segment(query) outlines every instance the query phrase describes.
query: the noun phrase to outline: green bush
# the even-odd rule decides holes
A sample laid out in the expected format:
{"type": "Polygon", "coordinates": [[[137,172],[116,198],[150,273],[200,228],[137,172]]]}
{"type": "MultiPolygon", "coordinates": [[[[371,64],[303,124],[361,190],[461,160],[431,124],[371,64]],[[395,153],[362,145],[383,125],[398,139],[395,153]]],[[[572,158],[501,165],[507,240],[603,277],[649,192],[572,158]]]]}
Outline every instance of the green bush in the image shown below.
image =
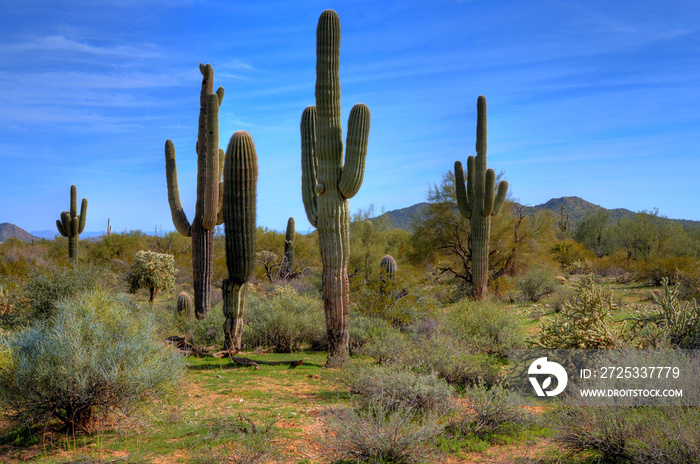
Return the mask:
{"type": "Polygon", "coordinates": [[[154,332],[155,322],[153,317],[131,304],[128,299],[97,290],[62,300],[56,307],[56,312],[47,320],[38,322],[2,340],[2,352],[7,353],[0,369],[0,396],[5,406],[18,414],[18,419],[34,423],[45,423],[52,418],[60,419],[70,431],[90,431],[98,417],[113,412],[129,414],[151,397],[160,396],[168,391],[184,374],[184,364],[177,353],[164,345],[154,332]]]}
{"type": "Polygon", "coordinates": [[[445,328],[444,330],[456,339],[477,351],[505,357],[510,350],[522,347],[524,343],[524,334],[522,328],[522,321],[513,315],[512,311],[508,311],[505,306],[495,301],[476,301],[468,299],[464,299],[451,307],[444,322],[445,328]]]}
{"type": "Polygon", "coordinates": [[[554,273],[547,268],[537,267],[529,270],[523,275],[518,277],[516,281],[516,285],[521,294],[521,298],[527,302],[536,302],[553,293],[560,284],[556,279],[554,273]]]}
{"type": "Polygon", "coordinates": [[[424,374],[413,372],[402,366],[391,365],[389,366],[357,366],[346,369],[341,376],[341,380],[349,389],[351,393],[358,396],[362,405],[380,404],[388,411],[392,411],[402,408],[411,408],[421,412],[444,412],[452,407],[452,401],[455,391],[445,380],[437,377],[434,373],[424,374]]]}
{"type": "Polygon", "coordinates": [[[250,348],[261,346],[275,346],[275,351],[287,353],[297,351],[304,346],[310,346],[321,330],[325,329],[324,315],[321,303],[318,299],[300,295],[290,286],[275,286],[271,292],[265,295],[251,293],[248,298],[248,308],[246,314],[246,325],[243,335],[243,344],[250,348]]]}
{"type": "Polygon", "coordinates": [[[28,304],[28,319],[49,317],[53,312],[54,306],[59,300],[77,295],[79,293],[95,289],[100,286],[108,288],[114,285],[114,276],[108,268],[87,264],[77,264],[73,267],[51,264],[44,266],[36,266],[30,272],[24,289],[28,304]]]}
{"type": "Polygon", "coordinates": [[[400,408],[389,412],[381,403],[361,408],[332,409],[326,421],[330,431],[319,444],[324,452],[328,454],[337,462],[370,463],[388,463],[407,464],[421,462],[426,453],[426,446],[438,436],[444,428],[439,422],[437,416],[421,414],[411,408],[400,408]]]}
{"type": "Polygon", "coordinates": [[[501,384],[494,385],[490,388],[486,387],[482,381],[467,388],[464,393],[465,404],[469,411],[461,414],[447,427],[452,433],[481,435],[498,432],[519,427],[527,421],[528,417],[519,400],[513,395],[509,394],[508,389],[501,384]]]}

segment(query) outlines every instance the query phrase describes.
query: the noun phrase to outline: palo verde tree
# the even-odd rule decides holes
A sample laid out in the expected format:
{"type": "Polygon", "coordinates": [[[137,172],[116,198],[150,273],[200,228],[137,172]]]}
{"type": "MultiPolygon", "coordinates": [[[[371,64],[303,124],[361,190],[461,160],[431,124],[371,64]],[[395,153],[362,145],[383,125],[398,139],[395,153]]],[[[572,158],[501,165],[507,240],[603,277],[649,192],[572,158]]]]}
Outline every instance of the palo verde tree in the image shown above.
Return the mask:
{"type": "Polygon", "coordinates": [[[349,340],[348,323],[349,301],[348,263],[349,255],[349,200],[358,192],[363,180],[370,124],[370,113],[368,107],[361,103],[355,105],[350,112],[344,164],[341,116],[339,66],[341,29],[339,17],[334,10],[326,10],[320,16],[317,29],[316,106],[309,106],[303,111],[301,123],[302,155],[302,196],[308,220],[318,230],[320,250],[323,264],[322,287],[329,350],[326,366],[336,368],[345,364],[349,355],[349,340]]]}
{"type": "Polygon", "coordinates": [[[57,229],[61,235],[68,238],[69,260],[73,263],[77,262],[79,234],[83,232],[86,223],[87,199],[82,198],[80,214],[77,214],[77,188],[73,184],[70,189],[70,210],[62,212],[60,220],[56,220],[57,229]]]}
{"type": "Polygon", "coordinates": [[[200,95],[200,110],[197,142],[196,146],[197,160],[197,195],[194,218],[191,225],[182,207],[179,193],[174,143],[168,139],[165,144],[166,173],[169,202],[174,225],[179,233],[192,239],[192,258],[195,316],[200,319],[205,318],[211,306],[211,287],[213,268],[213,253],[215,226],[222,223],[223,217],[221,213],[222,193],[223,188],[220,181],[223,175],[224,153],[219,147],[218,113],[224,94],[223,86],[213,93],[214,72],[211,66],[200,64],[200,71],[203,76],[200,95]]]}
{"type": "Polygon", "coordinates": [[[499,213],[506,199],[508,185],[507,181],[500,181],[498,191],[495,195],[495,170],[486,168],[487,135],[486,100],[484,96],[479,96],[477,102],[477,113],[476,156],[469,156],[467,162],[467,176],[466,189],[462,162],[456,161],[454,167],[457,202],[460,213],[466,218],[470,219],[472,262],[472,273],[473,295],[476,299],[483,299],[487,293],[489,258],[489,242],[491,222],[491,217],[499,213]]]}

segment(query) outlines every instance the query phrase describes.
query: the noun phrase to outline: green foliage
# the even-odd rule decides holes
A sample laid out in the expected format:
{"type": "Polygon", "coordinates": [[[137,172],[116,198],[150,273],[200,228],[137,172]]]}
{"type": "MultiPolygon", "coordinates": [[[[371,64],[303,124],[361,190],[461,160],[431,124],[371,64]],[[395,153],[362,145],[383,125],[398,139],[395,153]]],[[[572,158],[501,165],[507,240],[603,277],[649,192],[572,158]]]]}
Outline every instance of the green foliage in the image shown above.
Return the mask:
{"type": "Polygon", "coordinates": [[[574,262],[578,261],[591,260],[595,255],[581,243],[570,240],[566,240],[556,244],[551,248],[550,252],[556,261],[565,269],[569,268],[574,262]]]}
{"type": "Polygon", "coordinates": [[[52,317],[28,327],[2,340],[2,351],[9,352],[9,359],[2,363],[0,371],[0,393],[5,406],[11,408],[23,421],[44,423],[51,418],[58,418],[70,430],[90,431],[95,421],[100,415],[115,412],[127,414],[132,412],[147,398],[164,394],[171,389],[184,373],[183,363],[177,353],[164,345],[154,331],[156,324],[152,316],[140,310],[123,297],[116,297],[103,291],[93,291],[62,300],[52,317]]]}
{"type": "Polygon", "coordinates": [[[100,286],[107,288],[114,284],[113,275],[107,268],[88,264],[77,264],[72,267],[62,266],[55,264],[51,264],[44,266],[37,266],[32,268],[27,279],[24,291],[27,300],[28,318],[45,318],[52,314],[56,303],[63,298],[72,297],[84,291],[93,290],[100,286]]]}
{"type": "Polygon", "coordinates": [[[480,436],[519,427],[527,421],[528,417],[519,400],[514,394],[509,394],[507,387],[497,384],[489,388],[480,381],[464,390],[464,401],[469,411],[460,413],[454,421],[447,427],[450,432],[460,434],[464,436],[471,434],[480,436]]]}
{"type": "Polygon", "coordinates": [[[468,299],[464,299],[458,303],[452,306],[447,314],[445,322],[445,330],[460,343],[471,348],[476,351],[505,357],[510,350],[523,347],[524,341],[524,334],[521,321],[516,317],[502,304],[496,301],[486,300],[479,302],[468,299]]]}
{"type": "Polygon", "coordinates": [[[596,286],[592,277],[587,277],[573,284],[577,297],[566,305],[547,322],[540,325],[540,334],[535,343],[539,346],[546,348],[559,349],[589,349],[612,348],[619,345],[619,338],[613,329],[614,321],[611,316],[614,306],[611,293],[606,296],[603,290],[596,286]]]}
{"type": "Polygon", "coordinates": [[[524,301],[531,302],[537,302],[546,296],[551,295],[560,284],[557,280],[555,275],[552,271],[545,267],[533,267],[521,276],[516,279],[516,285],[521,294],[524,301]]]}
{"type": "Polygon", "coordinates": [[[265,295],[253,292],[249,295],[247,318],[247,323],[243,333],[243,344],[250,349],[260,346],[273,346],[276,352],[288,353],[297,351],[303,347],[311,345],[323,330],[323,313],[318,299],[300,295],[290,286],[275,286],[271,292],[265,295]]]}
{"type": "Polygon", "coordinates": [[[331,433],[325,436],[319,446],[337,462],[370,463],[386,463],[407,464],[421,462],[425,457],[426,445],[433,441],[442,431],[444,427],[438,421],[438,417],[431,415],[424,415],[411,408],[400,408],[389,412],[380,402],[363,408],[332,409],[326,421],[331,433]]]}
{"type": "Polygon", "coordinates": [[[126,278],[129,284],[131,292],[135,292],[143,286],[149,289],[150,294],[149,301],[153,302],[158,292],[162,290],[167,291],[173,288],[177,271],[174,266],[174,257],[171,255],[142,250],[135,254],[134,260],[129,273],[126,278]]]}
{"type": "Polygon", "coordinates": [[[598,256],[602,256],[607,251],[609,239],[608,238],[610,218],[610,213],[606,210],[602,208],[598,208],[587,213],[581,221],[577,224],[574,234],[574,239],[592,251],[598,256]]]}
{"type": "Polygon", "coordinates": [[[341,376],[341,380],[349,389],[351,393],[358,396],[361,405],[365,406],[381,404],[388,412],[403,408],[411,408],[421,412],[445,412],[453,406],[452,401],[455,392],[453,388],[443,379],[437,377],[435,373],[425,374],[414,372],[402,366],[393,365],[365,366],[347,368],[341,376]]]}

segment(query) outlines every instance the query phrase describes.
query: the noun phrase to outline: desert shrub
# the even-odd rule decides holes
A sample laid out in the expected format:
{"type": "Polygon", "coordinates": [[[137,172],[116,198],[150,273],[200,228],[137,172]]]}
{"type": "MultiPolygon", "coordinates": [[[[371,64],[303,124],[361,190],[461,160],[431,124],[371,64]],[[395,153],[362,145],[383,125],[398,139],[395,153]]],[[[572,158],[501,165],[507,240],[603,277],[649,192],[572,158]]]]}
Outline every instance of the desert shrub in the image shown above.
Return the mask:
{"type": "Polygon", "coordinates": [[[594,273],[596,269],[596,267],[592,261],[587,259],[582,260],[577,260],[572,262],[567,268],[568,272],[572,275],[588,275],[594,273]]]}
{"type": "Polygon", "coordinates": [[[461,342],[468,345],[477,351],[505,357],[509,350],[524,346],[524,336],[521,321],[507,310],[505,306],[496,301],[476,301],[468,299],[464,299],[451,307],[443,323],[445,331],[461,342]]]}
{"type": "Polygon", "coordinates": [[[660,286],[665,279],[672,285],[680,284],[681,297],[694,297],[700,289],[700,262],[697,258],[681,257],[668,257],[666,258],[658,258],[642,263],[639,270],[638,279],[651,285],[656,286],[660,286]]]}
{"type": "Polygon", "coordinates": [[[346,369],[340,377],[351,393],[358,396],[360,404],[364,406],[381,404],[386,411],[392,411],[402,408],[411,408],[417,411],[424,412],[434,411],[442,413],[451,407],[454,390],[446,381],[437,377],[434,373],[422,374],[414,372],[402,366],[391,365],[389,366],[357,366],[346,369]]]}
{"type": "Polygon", "coordinates": [[[540,334],[535,342],[538,346],[555,349],[594,349],[615,347],[620,343],[613,328],[615,322],[610,315],[614,305],[611,294],[606,296],[603,290],[596,286],[592,277],[587,277],[575,283],[574,288],[576,295],[575,299],[566,303],[560,312],[555,314],[546,324],[540,324],[540,334]]]}
{"type": "Polygon", "coordinates": [[[536,302],[545,297],[553,293],[557,285],[560,285],[556,278],[554,273],[545,268],[537,267],[529,270],[517,279],[516,284],[523,300],[529,302],[536,302]]]}
{"type": "Polygon", "coordinates": [[[357,463],[389,463],[406,464],[419,462],[426,456],[427,446],[445,427],[440,425],[437,416],[421,414],[411,408],[400,408],[390,412],[380,403],[361,408],[332,409],[327,418],[327,424],[331,433],[325,436],[320,445],[336,461],[344,460],[357,463]]]}
{"type": "Polygon", "coordinates": [[[229,445],[224,449],[219,449],[193,458],[188,462],[192,464],[254,464],[271,461],[277,452],[277,445],[273,442],[277,432],[274,426],[276,419],[266,424],[257,424],[247,417],[239,413],[237,417],[226,416],[213,419],[207,422],[208,430],[204,438],[207,442],[216,441],[224,441],[229,445]]]}
{"type": "Polygon", "coordinates": [[[2,340],[3,350],[10,354],[0,370],[0,396],[7,408],[17,412],[17,418],[31,423],[45,423],[52,418],[60,420],[70,430],[90,431],[98,416],[114,412],[129,414],[150,397],[165,394],[184,373],[183,362],[177,353],[164,345],[154,332],[155,322],[152,316],[140,310],[125,298],[99,290],[80,294],[60,302],[51,318],[36,323],[2,340]]]}
{"type": "Polygon", "coordinates": [[[405,364],[413,348],[410,336],[392,327],[384,330],[377,330],[363,345],[358,351],[361,354],[372,357],[380,364],[405,364]]]}
{"type": "Polygon", "coordinates": [[[436,301],[432,298],[422,294],[421,287],[415,283],[400,276],[397,280],[374,278],[356,286],[351,303],[356,314],[374,319],[383,319],[396,328],[405,328],[411,326],[426,318],[434,315],[436,308],[436,301]]]}
{"type": "Polygon", "coordinates": [[[574,262],[578,261],[581,262],[585,260],[590,260],[594,258],[594,254],[581,243],[571,240],[567,240],[554,245],[550,250],[550,252],[556,261],[565,269],[571,266],[574,262]]]}
{"type": "Polygon", "coordinates": [[[700,436],[697,432],[700,428],[700,413],[696,407],[639,407],[635,408],[617,407],[568,407],[560,411],[559,416],[560,425],[557,429],[556,439],[574,452],[595,452],[604,462],[626,462],[642,464],[688,464],[700,462],[700,436]]]}
{"type": "Polygon", "coordinates": [[[178,314],[176,309],[173,310],[173,316],[175,320],[175,326],[181,334],[184,334],[188,342],[199,347],[205,347],[212,346],[223,347],[224,343],[224,339],[223,326],[225,319],[221,305],[215,306],[213,306],[205,319],[197,319],[186,314],[178,314]]]}
{"type": "Polygon", "coordinates": [[[175,276],[177,272],[174,265],[174,258],[172,255],[142,250],[135,254],[131,269],[126,278],[130,288],[130,292],[134,293],[143,286],[149,289],[149,301],[153,302],[158,292],[162,290],[164,291],[171,290],[175,283],[175,276]]]}
{"type": "Polygon", "coordinates": [[[289,286],[275,286],[273,290],[265,296],[254,292],[249,295],[247,312],[245,317],[246,321],[243,337],[244,345],[249,347],[264,346],[274,346],[277,352],[292,352],[297,351],[304,345],[310,346],[321,329],[325,329],[325,325],[323,311],[319,300],[298,294],[295,289],[289,286]]]}
{"type": "Polygon", "coordinates": [[[73,267],[50,264],[46,266],[36,266],[30,272],[24,289],[27,300],[28,318],[45,318],[53,313],[54,306],[59,300],[77,295],[82,292],[95,289],[100,286],[108,288],[114,285],[114,276],[108,268],[87,264],[77,264],[73,267]]]}
{"type": "Polygon", "coordinates": [[[508,429],[514,429],[524,424],[527,420],[528,416],[518,398],[513,394],[509,394],[508,389],[500,383],[489,388],[485,386],[483,382],[479,382],[465,389],[464,398],[468,410],[458,415],[456,419],[452,421],[448,427],[449,431],[463,435],[481,435],[504,431],[508,429]]]}

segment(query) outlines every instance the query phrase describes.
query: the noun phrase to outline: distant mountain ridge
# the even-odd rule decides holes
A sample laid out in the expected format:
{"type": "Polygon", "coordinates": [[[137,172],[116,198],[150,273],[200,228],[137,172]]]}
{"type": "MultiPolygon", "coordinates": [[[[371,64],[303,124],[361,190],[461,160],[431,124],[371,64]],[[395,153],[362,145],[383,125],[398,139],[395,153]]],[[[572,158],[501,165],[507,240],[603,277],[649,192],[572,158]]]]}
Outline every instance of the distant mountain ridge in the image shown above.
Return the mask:
{"type": "MultiPolygon", "coordinates": [[[[613,223],[624,217],[633,217],[636,213],[630,210],[622,208],[607,209],[589,202],[579,197],[574,196],[554,198],[542,204],[534,206],[523,206],[523,213],[527,216],[531,216],[540,211],[544,210],[548,210],[555,214],[558,218],[563,204],[565,214],[569,214],[570,226],[573,226],[579,222],[591,211],[598,209],[605,209],[609,214],[613,223]]],[[[377,217],[379,218],[386,219],[395,227],[411,231],[414,219],[420,215],[429,203],[422,202],[408,207],[389,211],[377,217]]],[[[687,220],[683,219],[671,219],[669,220],[680,222],[685,228],[700,228],[700,221],[687,220]]]]}
{"type": "Polygon", "coordinates": [[[0,224],[0,242],[3,242],[13,237],[17,238],[26,242],[30,242],[33,240],[38,240],[39,238],[33,235],[21,228],[11,223],[7,222],[0,224]]]}

